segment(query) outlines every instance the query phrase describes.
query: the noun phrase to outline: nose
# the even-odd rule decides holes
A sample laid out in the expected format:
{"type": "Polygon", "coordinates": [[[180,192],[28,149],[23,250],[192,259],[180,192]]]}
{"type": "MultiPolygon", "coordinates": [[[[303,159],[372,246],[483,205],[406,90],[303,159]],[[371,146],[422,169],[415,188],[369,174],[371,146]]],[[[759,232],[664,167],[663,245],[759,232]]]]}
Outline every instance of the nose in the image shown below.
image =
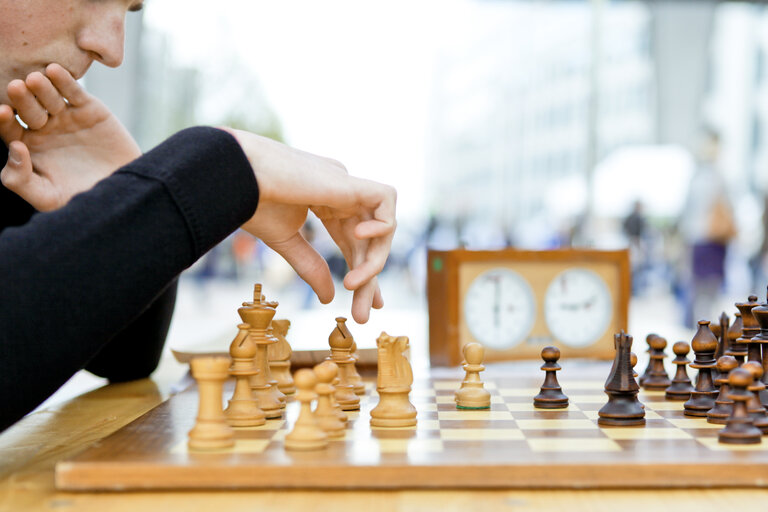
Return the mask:
{"type": "Polygon", "coordinates": [[[84,51],[88,53],[96,60],[109,67],[117,67],[122,63],[124,56],[125,22],[124,12],[113,12],[109,13],[102,11],[90,17],[83,25],[78,32],[77,39],[77,45],[84,51]]]}

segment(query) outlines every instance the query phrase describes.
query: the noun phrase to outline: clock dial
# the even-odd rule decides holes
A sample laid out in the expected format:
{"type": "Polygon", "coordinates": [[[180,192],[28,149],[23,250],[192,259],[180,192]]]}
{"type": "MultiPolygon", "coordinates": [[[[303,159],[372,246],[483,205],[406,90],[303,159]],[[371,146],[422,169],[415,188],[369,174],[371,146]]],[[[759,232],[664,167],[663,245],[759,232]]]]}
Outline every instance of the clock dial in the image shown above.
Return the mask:
{"type": "Polygon", "coordinates": [[[560,273],[548,286],[545,296],[544,307],[546,324],[552,335],[564,344],[575,347],[582,347],[590,345],[600,338],[609,326],[612,316],[613,306],[610,292],[604,280],[595,272],[582,268],[573,268],[560,273]]]}
{"type": "Polygon", "coordinates": [[[498,349],[505,349],[516,345],[526,338],[534,324],[536,309],[533,291],[527,282],[516,272],[506,269],[492,269],[479,275],[472,281],[464,298],[464,308],[465,322],[474,338],[489,348],[498,349]]]}

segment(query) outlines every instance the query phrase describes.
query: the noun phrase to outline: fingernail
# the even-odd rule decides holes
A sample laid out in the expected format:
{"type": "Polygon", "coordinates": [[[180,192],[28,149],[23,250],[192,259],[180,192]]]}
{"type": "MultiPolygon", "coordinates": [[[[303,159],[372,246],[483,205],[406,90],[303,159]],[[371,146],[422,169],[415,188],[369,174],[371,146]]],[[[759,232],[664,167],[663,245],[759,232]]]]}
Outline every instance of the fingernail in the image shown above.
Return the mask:
{"type": "Polygon", "coordinates": [[[12,146],[9,149],[9,159],[13,165],[19,166],[22,162],[22,156],[19,151],[12,146]]]}

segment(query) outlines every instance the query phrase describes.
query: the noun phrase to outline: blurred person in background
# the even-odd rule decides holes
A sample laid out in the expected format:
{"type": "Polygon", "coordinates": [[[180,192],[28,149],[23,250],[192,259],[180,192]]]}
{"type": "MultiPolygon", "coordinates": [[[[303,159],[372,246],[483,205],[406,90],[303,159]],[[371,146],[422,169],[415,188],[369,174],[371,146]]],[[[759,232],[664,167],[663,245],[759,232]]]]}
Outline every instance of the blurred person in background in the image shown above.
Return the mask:
{"type": "Polygon", "coordinates": [[[698,159],[697,168],[691,180],[680,224],[681,233],[685,240],[690,254],[690,273],[685,298],[685,311],[684,322],[686,326],[692,327],[700,320],[713,320],[718,313],[714,309],[725,282],[725,263],[728,246],[737,234],[733,211],[726,185],[718,165],[720,150],[720,138],[718,132],[708,128],[704,134],[704,138],[698,159]]]}

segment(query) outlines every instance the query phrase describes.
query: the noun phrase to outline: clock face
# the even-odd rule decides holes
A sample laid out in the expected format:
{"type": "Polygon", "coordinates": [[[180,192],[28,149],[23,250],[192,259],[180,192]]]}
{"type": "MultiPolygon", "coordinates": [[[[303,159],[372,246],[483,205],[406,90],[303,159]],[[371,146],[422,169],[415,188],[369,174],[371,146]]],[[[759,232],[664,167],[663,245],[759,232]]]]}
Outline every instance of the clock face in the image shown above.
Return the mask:
{"type": "Polygon", "coordinates": [[[604,280],[595,272],[582,268],[573,268],[560,273],[549,285],[545,295],[544,308],[547,327],[555,338],[567,345],[574,347],[588,346],[600,338],[608,327],[612,317],[613,306],[610,292],[604,280]]]}
{"type": "Polygon", "coordinates": [[[487,271],[479,275],[472,281],[464,298],[464,312],[466,325],[474,338],[488,348],[499,349],[506,349],[518,344],[526,338],[534,324],[536,313],[534,294],[529,284],[518,273],[511,270],[498,268],[487,271]]]}

